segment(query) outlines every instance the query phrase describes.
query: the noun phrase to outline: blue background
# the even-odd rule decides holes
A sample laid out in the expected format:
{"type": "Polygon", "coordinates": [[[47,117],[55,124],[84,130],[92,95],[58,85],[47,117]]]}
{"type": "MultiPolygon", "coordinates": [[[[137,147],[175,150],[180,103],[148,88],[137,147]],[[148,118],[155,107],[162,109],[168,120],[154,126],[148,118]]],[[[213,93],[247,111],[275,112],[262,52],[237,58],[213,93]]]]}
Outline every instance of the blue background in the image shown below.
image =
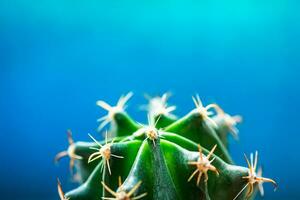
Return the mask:
{"type": "Polygon", "coordinates": [[[182,116],[194,107],[190,96],[199,93],[205,103],[217,102],[230,114],[241,114],[245,120],[240,127],[240,141],[231,143],[231,153],[238,164],[245,166],[243,154],[259,150],[266,177],[273,177],[279,182],[279,190],[274,193],[270,184],[265,184],[266,194],[265,199],[299,199],[299,171],[300,165],[298,149],[299,139],[299,110],[300,92],[299,83],[300,7],[298,1],[278,0],[249,0],[245,1],[231,0],[224,1],[206,0],[152,0],[126,0],[80,1],[76,0],[22,1],[0,0],[0,134],[1,138],[0,191],[1,199],[58,199],[56,188],[56,176],[61,177],[65,190],[71,189],[67,160],[63,160],[57,168],[53,162],[54,155],[67,146],[65,129],[72,128],[75,140],[89,140],[86,133],[90,132],[96,135],[97,119],[105,113],[95,105],[96,100],[103,99],[114,105],[120,95],[131,90],[136,94],[129,104],[128,112],[137,120],[145,120],[145,113],[138,110],[138,106],[147,102],[142,98],[145,92],[153,95],[171,91],[174,95],[169,101],[179,107],[175,113],[182,116]]]}

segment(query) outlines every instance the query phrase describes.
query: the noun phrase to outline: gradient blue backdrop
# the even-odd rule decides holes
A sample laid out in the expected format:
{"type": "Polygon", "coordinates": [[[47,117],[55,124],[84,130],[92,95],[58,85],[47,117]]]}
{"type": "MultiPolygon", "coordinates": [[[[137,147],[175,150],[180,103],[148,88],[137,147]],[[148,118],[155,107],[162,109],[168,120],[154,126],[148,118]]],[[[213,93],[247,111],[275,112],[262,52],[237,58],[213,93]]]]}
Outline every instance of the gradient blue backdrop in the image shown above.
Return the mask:
{"type": "Polygon", "coordinates": [[[104,99],[113,104],[121,94],[131,90],[136,94],[129,104],[128,112],[141,121],[145,119],[145,113],[139,111],[137,106],[146,102],[142,96],[145,92],[152,94],[159,94],[170,90],[174,95],[169,101],[179,106],[175,114],[182,115],[194,107],[190,96],[199,93],[205,103],[217,102],[230,113],[243,115],[245,121],[240,127],[240,142],[232,142],[231,152],[238,164],[245,165],[243,153],[249,153],[257,149],[260,153],[266,176],[276,178],[280,187],[274,194],[271,185],[265,184],[266,199],[299,199],[299,171],[300,165],[298,149],[300,136],[299,129],[300,92],[299,84],[300,7],[298,1],[278,0],[227,0],[222,1],[208,0],[150,0],[108,0],[82,1],[74,0],[22,1],[0,0],[0,134],[1,138],[0,189],[1,199],[58,199],[56,192],[56,176],[60,176],[66,191],[74,186],[69,184],[68,167],[67,160],[62,161],[58,167],[53,164],[53,156],[67,146],[65,130],[71,127],[76,140],[89,140],[86,133],[90,132],[96,135],[97,119],[105,113],[95,105],[96,100],[104,99]]]}

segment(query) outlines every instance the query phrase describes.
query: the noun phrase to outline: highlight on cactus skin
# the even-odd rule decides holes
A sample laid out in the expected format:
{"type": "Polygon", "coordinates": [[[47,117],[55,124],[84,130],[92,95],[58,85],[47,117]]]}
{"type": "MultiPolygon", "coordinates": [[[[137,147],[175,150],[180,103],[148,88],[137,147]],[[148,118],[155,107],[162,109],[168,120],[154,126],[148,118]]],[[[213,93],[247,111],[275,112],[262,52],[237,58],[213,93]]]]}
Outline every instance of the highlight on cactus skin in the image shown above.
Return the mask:
{"type": "Polygon", "coordinates": [[[158,200],[178,199],[183,200],[203,199],[208,200],[219,200],[254,199],[257,191],[264,195],[262,184],[269,181],[277,188],[276,182],[269,178],[262,177],[262,169],[258,167],[258,152],[250,155],[250,162],[245,154],[247,167],[235,165],[228,150],[228,132],[237,138],[238,132],[236,126],[241,120],[240,115],[232,116],[224,112],[218,104],[211,104],[204,106],[198,95],[192,98],[197,107],[182,117],[178,117],[171,113],[177,108],[166,103],[170,95],[166,93],[160,97],[146,97],[149,102],[147,106],[143,106],[148,113],[148,121],[146,125],[135,121],[125,112],[126,102],[131,98],[132,92],[120,98],[115,107],[103,101],[97,101],[97,105],[108,111],[107,115],[99,119],[100,125],[98,130],[102,130],[110,124],[109,130],[105,132],[105,141],[99,141],[89,133],[92,142],[74,142],[70,131],[68,131],[68,139],[69,145],[68,149],[57,154],[54,160],[58,161],[67,155],[70,159],[70,173],[79,184],[77,188],[65,193],[58,178],[58,193],[61,200],[97,200],[101,199],[116,200],[135,200],[139,199],[158,200]]]}

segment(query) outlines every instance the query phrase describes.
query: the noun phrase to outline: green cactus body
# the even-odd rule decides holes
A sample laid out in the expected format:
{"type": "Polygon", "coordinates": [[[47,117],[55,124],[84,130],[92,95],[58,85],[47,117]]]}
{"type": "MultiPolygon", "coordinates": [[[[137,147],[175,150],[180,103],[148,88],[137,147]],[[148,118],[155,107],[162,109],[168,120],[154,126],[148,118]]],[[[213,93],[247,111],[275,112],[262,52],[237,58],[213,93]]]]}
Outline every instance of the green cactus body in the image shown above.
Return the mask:
{"type": "Polygon", "coordinates": [[[226,115],[217,115],[210,118],[209,107],[203,108],[199,98],[196,101],[196,109],[179,119],[169,113],[175,108],[168,109],[165,96],[161,97],[161,102],[155,102],[162,109],[154,111],[150,101],[148,109],[148,124],[144,125],[137,123],[124,111],[123,107],[131,95],[121,98],[116,107],[112,107],[102,101],[97,103],[108,110],[109,115],[101,119],[103,128],[107,123],[112,122],[109,134],[114,136],[104,141],[97,141],[91,136],[94,142],[70,142],[68,154],[74,162],[76,167],[77,180],[80,184],[78,188],[64,194],[60,184],[58,188],[61,199],[79,200],[114,199],[120,200],[137,199],[162,200],[175,199],[183,200],[202,199],[220,199],[227,200],[253,198],[257,187],[261,190],[261,183],[266,182],[276,183],[272,180],[261,177],[255,172],[258,159],[253,160],[253,155],[251,155],[251,162],[247,168],[234,165],[227,148],[227,134],[235,124],[226,122],[222,117],[226,115]],[[252,166],[255,176],[252,182],[247,178],[251,173],[252,166]]]}

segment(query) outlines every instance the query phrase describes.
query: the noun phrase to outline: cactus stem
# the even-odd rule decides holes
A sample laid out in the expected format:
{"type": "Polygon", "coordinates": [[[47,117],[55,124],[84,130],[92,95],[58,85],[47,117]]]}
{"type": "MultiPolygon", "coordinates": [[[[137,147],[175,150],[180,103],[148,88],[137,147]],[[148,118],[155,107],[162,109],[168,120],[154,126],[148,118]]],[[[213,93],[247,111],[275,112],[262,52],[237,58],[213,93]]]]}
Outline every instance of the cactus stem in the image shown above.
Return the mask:
{"type": "Polygon", "coordinates": [[[57,186],[58,192],[60,199],[61,200],[69,200],[69,198],[65,198],[65,195],[62,188],[61,183],[58,177],[57,180],[57,186]]]}
{"type": "Polygon", "coordinates": [[[242,177],[243,179],[247,179],[247,183],[248,182],[244,188],[239,192],[233,200],[237,199],[237,198],[242,192],[247,186],[248,188],[248,192],[247,190],[246,198],[248,198],[252,195],[254,188],[254,184],[258,184],[258,187],[261,194],[263,197],[264,192],[262,184],[265,182],[269,182],[273,184],[276,190],[278,186],[277,187],[277,183],[274,180],[267,178],[262,177],[262,168],[259,168],[257,173],[256,171],[258,160],[258,153],[256,150],[255,154],[255,158],[253,160],[253,153],[250,154],[250,163],[246,155],[244,154],[245,159],[247,163],[249,171],[247,176],[242,177]]]}
{"type": "Polygon", "coordinates": [[[72,133],[68,130],[68,148],[54,156],[56,162],[65,157],[70,157],[70,170],[72,174],[72,179],[80,183],[80,186],[65,194],[58,178],[57,187],[60,200],[80,200],[84,199],[95,200],[101,199],[108,200],[138,200],[142,199],[159,200],[184,199],[188,200],[201,199],[222,199],[226,200],[249,199],[254,199],[257,191],[264,195],[263,183],[270,182],[277,188],[276,181],[262,176],[262,169],[258,165],[258,153],[250,154],[249,160],[245,154],[245,158],[248,167],[242,167],[234,164],[228,151],[229,143],[228,134],[232,134],[237,140],[238,132],[236,125],[243,119],[239,116],[226,114],[217,104],[204,105],[197,94],[192,97],[195,107],[184,116],[178,118],[171,113],[177,108],[167,103],[170,94],[166,93],[161,96],[148,97],[148,105],[143,107],[148,111],[147,122],[142,124],[137,122],[125,111],[126,105],[132,95],[131,91],[126,95],[122,95],[116,104],[110,104],[101,100],[95,103],[103,109],[105,114],[98,121],[98,131],[109,126],[109,132],[104,131],[104,141],[97,140],[89,133],[90,142],[73,142],[72,133]],[[127,179],[123,184],[121,178],[127,179]]]}
{"type": "Polygon", "coordinates": [[[101,145],[92,135],[88,134],[91,139],[97,144],[98,144],[100,148],[91,147],[89,148],[98,151],[90,155],[88,159],[88,163],[90,163],[102,157],[105,162],[108,169],[110,175],[111,175],[111,171],[110,167],[109,160],[111,157],[111,156],[117,158],[124,158],[123,156],[119,156],[111,153],[111,147],[113,144],[114,140],[113,140],[109,143],[108,144],[107,137],[107,132],[106,130],[105,139],[105,145],[101,145]]]}
{"type": "Polygon", "coordinates": [[[197,161],[191,161],[187,163],[190,165],[196,165],[197,169],[192,173],[188,180],[188,182],[199,172],[197,179],[197,186],[199,186],[200,180],[203,174],[205,178],[204,181],[207,182],[208,178],[207,171],[209,170],[214,171],[218,176],[219,174],[219,173],[217,169],[211,164],[214,160],[215,156],[213,159],[209,160],[215,150],[217,146],[217,145],[214,146],[207,156],[206,156],[202,154],[202,150],[200,145],[198,145],[199,153],[199,157],[197,161]]]}
{"type": "Polygon", "coordinates": [[[146,196],[147,194],[148,193],[144,193],[140,195],[133,197],[131,197],[135,191],[139,188],[142,182],[143,181],[140,181],[135,185],[133,187],[127,194],[126,191],[122,190],[122,187],[121,188],[122,183],[120,177],[119,178],[119,187],[121,190],[118,192],[113,191],[113,190],[106,185],[103,181],[101,182],[103,186],[109,193],[115,197],[115,198],[106,197],[102,197],[102,199],[109,200],[137,200],[142,198],[146,196]]]}
{"type": "Polygon", "coordinates": [[[112,106],[107,103],[104,101],[100,100],[96,102],[96,104],[107,111],[108,111],[108,113],[107,115],[102,117],[97,120],[99,122],[101,122],[98,128],[98,132],[99,131],[103,128],[109,123],[113,120],[115,113],[122,112],[126,109],[126,104],[128,100],[132,97],[133,93],[131,92],[129,92],[129,93],[124,96],[124,95],[121,96],[118,101],[116,106],[112,106]]]}
{"type": "Polygon", "coordinates": [[[75,144],[73,139],[71,130],[68,130],[67,133],[68,142],[69,146],[67,150],[59,152],[58,155],[57,153],[54,159],[56,163],[57,162],[62,158],[68,156],[70,157],[69,167],[70,171],[71,174],[73,175],[74,164],[76,159],[80,160],[83,159],[82,157],[75,154],[75,144]]]}

